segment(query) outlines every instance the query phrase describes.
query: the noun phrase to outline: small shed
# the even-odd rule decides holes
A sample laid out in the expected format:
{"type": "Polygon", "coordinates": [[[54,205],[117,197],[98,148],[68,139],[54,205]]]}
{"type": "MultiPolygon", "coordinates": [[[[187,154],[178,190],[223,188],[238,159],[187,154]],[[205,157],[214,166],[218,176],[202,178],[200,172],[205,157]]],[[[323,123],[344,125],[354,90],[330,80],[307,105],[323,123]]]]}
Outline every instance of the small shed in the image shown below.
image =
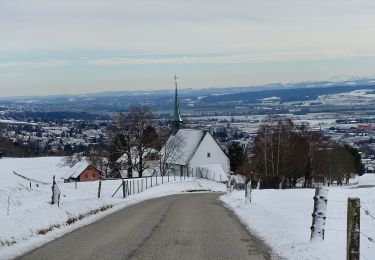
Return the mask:
{"type": "Polygon", "coordinates": [[[79,182],[94,181],[101,179],[103,173],[96,168],[85,161],[86,162],[79,162],[75,165],[67,170],[66,174],[62,177],[64,180],[64,182],[71,182],[75,181],[79,182]]]}

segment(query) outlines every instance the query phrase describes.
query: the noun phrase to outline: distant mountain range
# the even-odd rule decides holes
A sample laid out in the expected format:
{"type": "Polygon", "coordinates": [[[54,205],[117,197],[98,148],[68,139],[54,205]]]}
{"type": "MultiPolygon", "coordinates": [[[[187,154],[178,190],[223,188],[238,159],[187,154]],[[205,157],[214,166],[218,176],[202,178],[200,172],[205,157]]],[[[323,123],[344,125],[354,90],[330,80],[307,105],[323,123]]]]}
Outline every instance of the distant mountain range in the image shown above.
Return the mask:
{"type": "MultiPolygon", "coordinates": [[[[260,100],[267,98],[278,97],[280,102],[312,100],[321,95],[334,94],[348,92],[363,89],[375,89],[375,79],[359,79],[350,81],[333,81],[303,82],[286,84],[276,83],[259,86],[247,87],[212,88],[202,89],[180,89],[179,94],[181,101],[181,106],[188,108],[197,108],[212,107],[219,103],[227,104],[233,102],[259,103],[260,100]]],[[[153,109],[168,110],[173,107],[174,89],[172,88],[168,90],[144,91],[118,91],[76,95],[43,96],[29,97],[1,98],[0,104],[19,104],[26,107],[31,107],[35,110],[60,111],[73,111],[108,112],[115,112],[126,111],[131,104],[143,104],[152,107],[153,109]]]]}

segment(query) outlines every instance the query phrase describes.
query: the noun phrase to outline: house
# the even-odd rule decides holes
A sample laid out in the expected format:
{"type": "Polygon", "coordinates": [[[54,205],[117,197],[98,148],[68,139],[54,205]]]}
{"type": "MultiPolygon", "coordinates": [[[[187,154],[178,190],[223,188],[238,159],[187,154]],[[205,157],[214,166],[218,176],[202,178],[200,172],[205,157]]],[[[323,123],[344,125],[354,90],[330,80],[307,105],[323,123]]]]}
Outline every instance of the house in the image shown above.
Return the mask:
{"type": "Polygon", "coordinates": [[[208,131],[196,129],[179,129],[176,133],[169,138],[166,144],[167,147],[171,143],[178,141],[181,145],[175,149],[179,149],[179,156],[170,157],[165,160],[171,167],[173,173],[182,176],[206,177],[218,181],[226,181],[230,172],[230,164],[229,159],[225,153],[213,137],[208,131]]]}
{"type": "Polygon", "coordinates": [[[75,164],[73,167],[69,167],[66,172],[63,176],[64,182],[71,182],[75,181],[79,182],[94,181],[101,179],[102,175],[102,172],[98,170],[98,169],[91,165],[86,161],[85,160],[75,164]]]}

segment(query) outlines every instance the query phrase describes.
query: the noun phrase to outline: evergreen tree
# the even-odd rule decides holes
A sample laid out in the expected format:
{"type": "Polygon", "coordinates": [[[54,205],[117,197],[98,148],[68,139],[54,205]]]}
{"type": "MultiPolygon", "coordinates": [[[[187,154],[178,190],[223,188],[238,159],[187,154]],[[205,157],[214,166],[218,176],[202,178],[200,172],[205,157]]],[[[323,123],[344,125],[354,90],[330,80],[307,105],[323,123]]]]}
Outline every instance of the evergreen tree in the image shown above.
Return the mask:
{"type": "Polygon", "coordinates": [[[358,149],[355,148],[349,145],[345,145],[344,148],[348,151],[350,152],[353,157],[354,161],[354,167],[356,171],[356,173],[360,176],[364,174],[365,172],[365,167],[362,162],[361,160],[361,156],[358,150],[358,149]]]}
{"type": "Polygon", "coordinates": [[[246,158],[245,150],[244,149],[240,144],[236,142],[232,142],[229,146],[228,149],[229,158],[230,160],[231,170],[235,172],[240,166],[243,166],[246,158]]]}

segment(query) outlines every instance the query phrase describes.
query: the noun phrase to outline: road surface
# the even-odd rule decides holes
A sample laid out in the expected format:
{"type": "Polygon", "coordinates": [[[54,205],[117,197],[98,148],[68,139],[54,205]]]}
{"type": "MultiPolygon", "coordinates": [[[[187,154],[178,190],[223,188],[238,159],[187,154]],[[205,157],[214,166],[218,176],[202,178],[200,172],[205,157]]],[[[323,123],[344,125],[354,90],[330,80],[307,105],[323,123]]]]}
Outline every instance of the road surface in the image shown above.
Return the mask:
{"type": "Polygon", "coordinates": [[[262,242],[251,236],[235,217],[216,199],[222,194],[214,193],[195,193],[175,195],[149,200],[126,208],[85,227],[76,230],[37,249],[21,257],[22,260],[37,259],[81,260],[88,259],[170,259],[252,259],[257,260],[270,259],[268,248],[264,246],[262,242]]]}

